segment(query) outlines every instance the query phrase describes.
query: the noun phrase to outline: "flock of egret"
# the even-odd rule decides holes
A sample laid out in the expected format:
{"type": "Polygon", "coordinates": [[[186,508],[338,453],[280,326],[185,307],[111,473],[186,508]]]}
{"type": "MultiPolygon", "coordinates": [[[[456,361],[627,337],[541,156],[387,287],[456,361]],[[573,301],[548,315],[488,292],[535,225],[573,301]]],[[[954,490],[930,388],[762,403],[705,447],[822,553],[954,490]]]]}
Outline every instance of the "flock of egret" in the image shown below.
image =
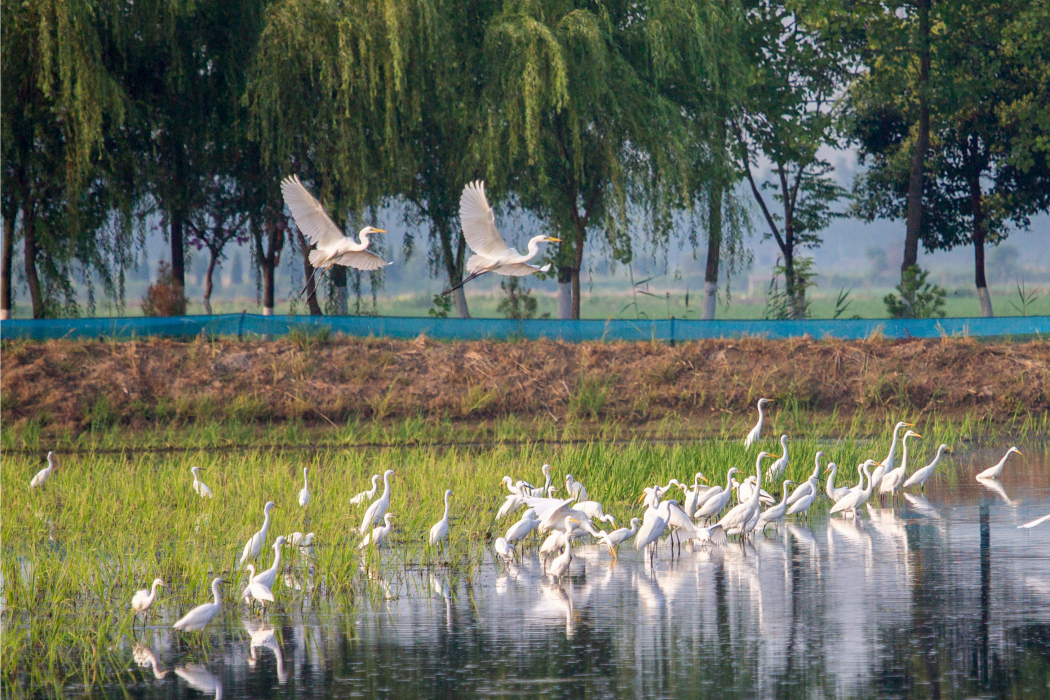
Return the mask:
{"type": "MultiPolygon", "coordinates": [[[[557,498],[552,466],[542,465],[543,484],[539,486],[504,475],[500,483],[508,492],[496,516],[497,522],[526,509],[492,545],[497,559],[508,562],[516,558],[525,539],[531,535],[546,535],[538,551],[550,576],[560,580],[571,568],[573,542],[588,536],[606,548],[615,560],[620,546],[633,539],[637,551],[646,550],[651,561],[659,539],[669,532],[672,550],[685,539],[701,547],[726,545],[731,537],[749,539],[792,516],[805,519],[816,500],[824,495],[831,501],[830,514],[854,519],[868,499],[888,497],[892,505],[905,488],[918,487],[923,490],[949,446],[942,443],[930,463],[908,475],[910,438],[921,439],[908,422],[898,422],[894,428],[888,454],[880,461],[868,459],[858,466],[859,482],[854,486],[836,485],[840,468],[833,462],[823,465],[824,452],[817,452],[811,476],[799,484],[785,478],[779,502],[763,488],[763,462],[773,460],[764,474],[766,484],[787,472],[790,438],[783,434],[778,441],[783,452],[777,456],[760,450],[755,459],[754,474],[738,482],[739,468],[728,469],[725,486],[700,484],[708,479],[696,471],[691,485],[674,479],[644,489],[637,502],[646,507],[641,517],[631,517],[628,526],[602,531],[602,524],[616,528],[616,520],[599,501],[593,500],[584,484],[569,473],[564,478],[565,498],[557,498]],[[827,477],[823,490],[819,487],[822,471],[827,477]]],[[[280,568],[284,546],[299,547],[302,554],[311,557],[314,533],[296,533],[275,538],[273,565],[257,573],[254,563],[266,547],[275,502],[264,504],[262,526],[245,543],[237,568],[247,570],[247,581],[241,597],[248,605],[274,603],[273,586],[280,568]]],[[[371,487],[348,499],[355,506],[371,501],[361,521],[359,549],[381,548],[389,541],[395,515],[390,512],[392,478],[398,475],[393,469],[371,476],[371,487]],[[380,478],[384,487],[376,499],[380,478]]],[[[212,601],[195,607],[173,625],[176,630],[190,632],[202,630],[221,611],[220,576],[211,581],[212,601]]],[[[157,577],[150,588],[135,592],[129,609],[136,616],[147,616],[165,582],[157,577]]],[[[427,541],[430,546],[442,546],[448,541],[451,490],[445,490],[443,517],[430,528],[427,541]]],[[[1009,455],[1021,453],[1013,446],[995,466],[976,475],[979,482],[994,480],[1001,475],[1009,455]]],[[[200,477],[201,468],[193,466],[191,490],[201,498],[213,498],[213,492],[200,477]]],[[[54,453],[48,452],[48,466],[33,477],[30,488],[41,488],[56,469],[54,453]]],[[[760,441],[764,407],[769,401],[759,400],[759,422],[744,441],[748,448],[760,441]]],[[[307,467],[297,503],[305,509],[310,500],[307,467]]],[[[1020,526],[1028,529],[1050,520],[1050,515],[1020,526]]]]}

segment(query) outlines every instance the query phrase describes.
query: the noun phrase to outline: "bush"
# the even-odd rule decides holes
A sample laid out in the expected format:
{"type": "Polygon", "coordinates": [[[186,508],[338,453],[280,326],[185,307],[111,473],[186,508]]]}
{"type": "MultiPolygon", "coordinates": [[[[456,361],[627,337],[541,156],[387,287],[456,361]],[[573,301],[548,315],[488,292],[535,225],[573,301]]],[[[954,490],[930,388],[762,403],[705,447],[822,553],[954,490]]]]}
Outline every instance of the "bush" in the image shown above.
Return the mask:
{"type": "Polygon", "coordinates": [[[898,294],[889,294],[884,297],[884,302],[891,318],[925,318],[944,317],[945,313],[942,308],[945,304],[946,291],[936,284],[931,285],[926,281],[929,273],[916,266],[911,266],[903,274],[902,281],[896,288],[898,294]]]}
{"type": "Polygon", "coordinates": [[[537,306],[537,300],[531,296],[531,290],[523,283],[519,277],[510,277],[506,280],[502,281],[500,285],[506,296],[497,307],[497,311],[509,319],[518,320],[531,319],[535,317],[537,306]]]}
{"type": "Polygon", "coordinates": [[[150,317],[179,316],[186,315],[186,300],[183,287],[175,282],[170,265],[165,261],[161,261],[158,266],[158,273],[156,282],[149,287],[141,303],[141,307],[144,315],[150,317]]]}

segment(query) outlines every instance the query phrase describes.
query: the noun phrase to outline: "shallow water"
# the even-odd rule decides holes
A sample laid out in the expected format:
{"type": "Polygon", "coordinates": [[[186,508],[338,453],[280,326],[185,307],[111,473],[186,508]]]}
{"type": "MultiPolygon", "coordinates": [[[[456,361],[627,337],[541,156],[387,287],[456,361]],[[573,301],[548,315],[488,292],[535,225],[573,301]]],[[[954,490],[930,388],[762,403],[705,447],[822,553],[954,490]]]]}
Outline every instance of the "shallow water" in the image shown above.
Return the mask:
{"type": "Polygon", "coordinates": [[[107,692],[143,697],[377,697],[394,698],[503,696],[538,697],[1050,697],[1050,522],[1028,532],[1016,526],[1050,512],[1050,468],[1045,451],[1009,464],[998,491],[976,483],[971,474],[996,462],[1004,449],[971,450],[958,464],[957,478],[932,481],[926,499],[911,494],[898,509],[868,507],[857,522],[826,518],[782,527],[748,544],[696,551],[684,546],[680,556],[661,545],[654,567],[629,545],[615,564],[594,545],[577,548],[569,578],[558,586],[546,581],[534,553],[506,571],[489,561],[474,579],[451,582],[440,572],[386,572],[390,593],[346,614],[322,604],[260,620],[230,606],[220,626],[226,644],[206,652],[189,650],[158,623],[139,637],[145,644],[127,657],[137,681],[107,692]]]}

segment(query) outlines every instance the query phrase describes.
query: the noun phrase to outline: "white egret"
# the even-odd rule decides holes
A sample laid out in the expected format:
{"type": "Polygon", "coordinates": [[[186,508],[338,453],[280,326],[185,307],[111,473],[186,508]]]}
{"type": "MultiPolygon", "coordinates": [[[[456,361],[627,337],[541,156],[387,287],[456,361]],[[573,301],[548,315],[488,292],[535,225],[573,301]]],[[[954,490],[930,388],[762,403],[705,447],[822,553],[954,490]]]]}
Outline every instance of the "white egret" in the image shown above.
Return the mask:
{"type": "MultiPolygon", "coordinates": [[[[635,538],[636,550],[641,551],[647,547],[654,544],[663,533],[666,528],[669,515],[670,505],[667,501],[656,506],[649,505],[643,517],[643,521],[635,538]]],[[[655,545],[650,551],[650,561],[655,553],[655,545]]]]}
{"type": "Polygon", "coordinates": [[[773,456],[761,451],[756,458],[756,484],[748,499],[738,505],[721,518],[719,523],[727,534],[731,534],[735,531],[742,531],[761,508],[759,502],[761,491],[761,463],[762,459],[773,456]]]}
{"type": "Polygon", "coordinates": [[[891,494],[891,504],[897,493],[905,481],[906,473],[908,452],[907,439],[910,437],[916,437],[921,438],[922,436],[908,429],[902,438],[902,455],[900,465],[891,471],[884,472],[879,488],[879,492],[880,496],[887,493],[891,494]]]}
{"type": "Polygon", "coordinates": [[[31,481],[30,488],[34,488],[43,487],[46,481],[50,476],[56,467],[56,463],[53,456],[53,452],[49,451],[47,455],[48,467],[38,471],[31,481]]]}
{"type": "Polygon", "coordinates": [[[851,512],[855,518],[859,507],[865,503],[871,496],[873,489],[870,471],[870,465],[875,464],[873,460],[867,460],[861,465],[862,477],[861,483],[868,482],[865,488],[857,490],[851,490],[849,494],[840,499],[829,511],[829,516],[839,512],[843,512],[845,517],[845,512],[851,512]]]}
{"type": "Polygon", "coordinates": [[[993,478],[998,479],[1002,472],[1006,462],[1011,453],[1017,453],[1019,456],[1023,457],[1022,453],[1015,447],[1011,447],[1000,461],[995,466],[983,471],[975,477],[979,479],[986,478],[993,478]]]}
{"type": "Polygon", "coordinates": [[[501,537],[494,540],[494,550],[498,556],[506,562],[508,562],[512,560],[515,554],[514,546],[508,542],[505,538],[501,537]]]}
{"type": "Polygon", "coordinates": [[[193,480],[192,487],[194,492],[198,494],[202,498],[213,498],[213,494],[211,490],[199,477],[199,471],[203,470],[198,466],[194,466],[190,469],[193,476],[193,480]]]}
{"type": "Polygon", "coordinates": [[[448,536],[449,528],[449,523],[448,519],[449,513],[449,500],[452,495],[452,490],[446,490],[444,496],[444,514],[441,520],[431,527],[429,534],[429,544],[432,546],[446,540],[448,536]]]}
{"type": "Polygon", "coordinates": [[[521,540],[539,526],[541,521],[535,510],[530,508],[525,513],[522,518],[511,526],[508,530],[505,536],[506,541],[512,544],[521,540]]]}
{"type": "Polygon", "coordinates": [[[532,487],[527,494],[523,488],[522,492],[523,496],[539,497],[540,498],[547,497],[552,486],[552,468],[550,464],[544,464],[541,468],[544,478],[544,485],[541,487],[532,487]]]}
{"type": "Polygon", "coordinates": [[[315,532],[307,533],[299,546],[299,551],[301,556],[310,557],[312,556],[313,548],[313,543],[315,536],[315,532]]]}
{"type": "MultiPolygon", "coordinates": [[[[677,501],[672,499],[667,501],[667,526],[672,528],[671,536],[673,545],[675,534],[685,530],[687,540],[694,538],[696,531],[696,527],[677,501]]],[[[677,538],[680,549],[681,537],[679,533],[677,538]]]]}
{"type": "Polygon", "coordinates": [[[518,510],[525,502],[519,494],[515,493],[511,493],[507,495],[496,516],[497,521],[501,520],[505,517],[512,514],[518,510]]]}
{"type": "Polygon", "coordinates": [[[388,512],[384,516],[384,523],[374,528],[363,540],[358,548],[362,550],[371,545],[377,548],[382,547],[382,544],[392,530],[392,524],[393,514],[388,512]]]}
{"type": "Polygon", "coordinates": [[[571,545],[567,540],[564,545],[564,552],[551,563],[549,570],[550,575],[559,580],[567,573],[570,567],[572,558],[571,551],[571,545]]]}
{"type": "Polygon", "coordinates": [[[575,508],[584,512],[593,521],[598,521],[612,524],[615,528],[615,518],[611,515],[605,514],[602,505],[596,501],[584,501],[575,503],[575,508]]]}
{"type": "Polygon", "coordinates": [[[713,487],[700,487],[699,480],[707,481],[706,477],[699,471],[694,474],[694,481],[693,488],[689,489],[684,485],[681,486],[684,492],[685,497],[683,505],[683,510],[688,514],[690,518],[694,517],[702,496],[711,491],[713,487]]]}
{"type": "Polygon", "coordinates": [[[667,485],[662,487],[658,484],[654,486],[643,489],[643,495],[640,499],[646,506],[656,508],[666,493],[674,487],[680,487],[681,483],[675,478],[671,478],[667,485]]]}
{"type": "Polygon", "coordinates": [[[1018,529],[1030,529],[1036,527],[1045,522],[1050,521],[1050,513],[1048,515],[1038,518],[1022,525],[1018,526],[1018,529]]]}
{"type": "Polygon", "coordinates": [[[158,586],[164,586],[166,585],[161,578],[156,578],[152,583],[151,589],[143,589],[136,591],[131,600],[130,609],[135,617],[141,614],[145,618],[156,600],[158,592],[158,586]]]}
{"type": "Polygon", "coordinates": [[[945,444],[941,444],[939,447],[935,457],[932,462],[928,465],[915,471],[903,484],[903,488],[907,488],[915,485],[919,485],[922,494],[924,494],[924,487],[927,480],[931,477],[934,472],[935,468],[939,462],[944,451],[953,452],[952,448],[945,444]]]}
{"type": "Polygon", "coordinates": [[[291,546],[298,546],[303,540],[304,536],[302,532],[296,531],[287,536],[286,537],[286,542],[291,546]]]}
{"type": "Polygon", "coordinates": [[[281,188],[285,203],[291,212],[297,226],[308,241],[317,247],[309,254],[309,262],[315,269],[315,275],[336,264],[351,267],[358,270],[372,271],[392,264],[368,249],[371,235],[387,232],[367,225],[359,231],[359,243],[347,238],[328,216],[319,202],[304,187],[297,176],[293,175],[281,181],[281,188]]]}
{"type": "Polygon", "coordinates": [[[852,490],[849,486],[839,487],[834,487],[834,481],[837,475],[838,467],[836,463],[830,463],[825,473],[829,474],[826,484],[825,493],[833,502],[837,502],[847,495],[852,490]]]}
{"type": "Polygon", "coordinates": [[[212,603],[206,603],[195,607],[173,625],[174,629],[186,632],[192,632],[201,630],[221,611],[221,600],[219,590],[220,584],[225,583],[223,579],[218,577],[212,580],[211,588],[214,600],[212,603]]]}
{"type": "MultiPolygon", "coordinates": [[[[738,502],[742,502],[749,499],[752,491],[755,487],[756,477],[750,476],[737,486],[738,494],[738,502]]],[[[759,487],[759,497],[760,503],[769,506],[775,505],[776,501],[774,497],[766,491],[759,487]]]]}
{"type": "Polygon", "coordinates": [[[511,495],[523,496],[522,487],[526,487],[531,490],[528,492],[531,494],[532,485],[519,479],[516,483],[509,475],[503,477],[500,484],[505,484],[511,495]]]}
{"type": "Polygon", "coordinates": [[[786,504],[790,506],[810,491],[817,492],[819,484],[819,478],[821,470],[820,458],[825,454],[819,450],[815,457],[815,468],[808,480],[799,484],[787,500],[786,504]]]}
{"type": "Polygon", "coordinates": [[[782,449],[782,454],[769,468],[766,475],[766,481],[771,484],[782,475],[784,474],[789,462],[788,443],[790,439],[786,434],[781,436],[780,441],[782,449]]]}
{"type": "Polygon", "coordinates": [[[251,580],[261,583],[268,589],[272,589],[276,580],[276,576],[280,568],[282,547],[286,544],[286,538],[280,535],[272,546],[275,556],[272,566],[268,569],[261,572],[254,576],[251,580]]]}
{"type": "Polygon", "coordinates": [[[642,521],[638,518],[632,518],[630,524],[630,528],[620,528],[609,533],[601,532],[600,539],[610,548],[610,553],[614,558],[618,557],[617,551],[618,546],[624,542],[629,540],[635,536],[642,521]]]}
{"type": "Polygon", "coordinates": [[[758,421],[754,428],[749,433],[745,439],[744,444],[746,450],[752,445],[761,439],[761,433],[763,425],[764,416],[763,409],[764,405],[768,403],[772,403],[772,401],[764,398],[760,398],[757,403],[757,407],[759,414],[758,421]]]}
{"type": "Polygon", "coordinates": [[[238,564],[239,567],[244,565],[246,561],[257,558],[265,544],[271,520],[271,511],[279,506],[269,500],[264,507],[264,520],[261,529],[250,537],[245,546],[238,564]]]}
{"type": "Polygon", "coordinates": [[[264,609],[267,602],[274,602],[274,598],[270,587],[263,582],[259,581],[256,575],[252,564],[248,564],[247,567],[249,574],[248,582],[242,594],[246,604],[253,605],[253,600],[259,602],[264,609]]]}
{"type": "Polygon", "coordinates": [[[885,474],[895,468],[895,457],[899,432],[902,428],[909,427],[914,427],[914,424],[903,422],[898,422],[895,426],[892,435],[890,450],[880,466],[876,467],[872,472],[871,477],[873,489],[877,489],[881,484],[882,479],[885,474]]]}
{"type": "Polygon", "coordinates": [[[474,254],[467,260],[466,269],[469,275],[458,284],[446,290],[441,294],[446,295],[470,281],[488,272],[509,276],[525,276],[549,270],[549,266],[538,267],[527,263],[538,254],[538,244],[542,242],[562,242],[558,238],[541,235],[529,240],[527,253],[521,254],[509,248],[497,228],[493,211],[487,201],[483,181],[476,181],[466,185],[460,199],[460,221],[466,242],[474,254]]]}
{"type": "MultiPolygon", "coordinates": [[[[256,571],[254,564],[248,563],[245,567],[247,571],[247,583],[250,584],[255,577],[256,571]]],[[[245,603],[251,605],[251,597],[247,589],[242,594],[245,603]]]]}
{"type": "MultiPolygon", "coordinates": [[[[739,473],[738,469],[734,467],[727,472],[727,484],[724,490],[718,491],[709,496],[698,512],[695,515],[696,520],[702,518],[706,520],[719,514],[728,504],[732,497],[732,485],[733,475],[739,473]]],[[[721,489],[717,485],[714,489],[721,489]]],[[[763,452],[762,455],[770,456],[763,452]]]]}
{"type": "Polygon", "coordinates": [[[574,501],[588,501],[589,499],[586,489],[582,483],[575,480],[571,474],[567,474],[565,481],[567,494],[572,497],[574,501]]]}
{"type": "Polygon", "coordinates": [[[306,507],[310,499],[310,492],[308,488],[308,467],[303,467],[304,482],[304,486],[299,493],[298,502],[301,507],[306,507]]]}
{"type": "Polygon", "coordinates": [[[782,520],[787,510],[788,490],[788,485],[796,483],[789,479],[784,481],[783,487],[782,498],[780,503],[769,508],[760,514],[758,520],[758,525],[764,531],[767,526],[771,525],[778,526],[780,520],[782,520]]]}
{"type": "MultiPolygon", "coordinates": [[[[546,560],[553,552],[561,549],[567,544],[571,544],[571,541],[577,531],[575,527],[579,522],[570,516],[566,516],[563,523],[564,531],[560,530],[553,530],[540,546],[539,553],[540,557],[546,560]]],[[[582,533],[583,529],[578,531],[582,533]]]]}
{"type": "Polygon", "coordinates": [[[373,474],[371,478],[371,488],[360,492],[350,499],[349,503],[352,505],[358,505],[371,500],[375,495],[378,488],[378,482],[381,478],[379,474],[373,474]]]}
{"type": "Polygon", "coordinates": [[[799,499],[790,505],[785,515],[801,515],[804,519],[808,521],[808,511],[816,499],[819,494],[819,490],[815,484],[810,490],[802,494],[799,499]]]}
{"type": "Polygon", "coordinates": [[[389,509],[390,503],[390,477],[396,475],[396,471],[388,469],[384,473],[383,477],[384,485],[384,489],[380,498],[373,502],[366,511],[360,527],[360,534],[365,534],[375,521],[381,519],[389,509]]]}
{"type": "Polygon", "coordinates": [[[721,525],[717,524],[710,527],[695,526],[694,539],[702,546],[710,544],[721,546],[725,545],[728,541],[724,530],[721,525]]]}

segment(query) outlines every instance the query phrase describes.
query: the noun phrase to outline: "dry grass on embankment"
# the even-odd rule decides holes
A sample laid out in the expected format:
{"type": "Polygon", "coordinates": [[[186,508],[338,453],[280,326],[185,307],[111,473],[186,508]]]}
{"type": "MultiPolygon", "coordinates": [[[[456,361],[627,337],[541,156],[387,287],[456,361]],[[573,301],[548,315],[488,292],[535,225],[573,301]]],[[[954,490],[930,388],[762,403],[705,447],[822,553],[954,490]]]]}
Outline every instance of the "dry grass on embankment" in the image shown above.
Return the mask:
{"type": "Polygon", "coordinates": [[[2,420],[7,431],[33,421],[47,432],[118,426],[144,428],[227,420],[267,425],[299,420],[307,426],[420,418],[480,423],[510,416],[525,423],[541,420],[620,425],[630,431],[670,418],[710,435],[729,421],[751,421],[753,403],[759,395],[777,399],[781,410],[872,419],[901,413],[1002,422],[1050,412],[1050,342],[984,343],[965,338],[848,341],[803,339],[775,341],[751,338],[680,343],[675,348],[661,343],[437,342],[424,338],[408,341],[337,337],[326,339],[303,337],[273,341],[191,340],[5,342],[2,354],[2,420]]]}

